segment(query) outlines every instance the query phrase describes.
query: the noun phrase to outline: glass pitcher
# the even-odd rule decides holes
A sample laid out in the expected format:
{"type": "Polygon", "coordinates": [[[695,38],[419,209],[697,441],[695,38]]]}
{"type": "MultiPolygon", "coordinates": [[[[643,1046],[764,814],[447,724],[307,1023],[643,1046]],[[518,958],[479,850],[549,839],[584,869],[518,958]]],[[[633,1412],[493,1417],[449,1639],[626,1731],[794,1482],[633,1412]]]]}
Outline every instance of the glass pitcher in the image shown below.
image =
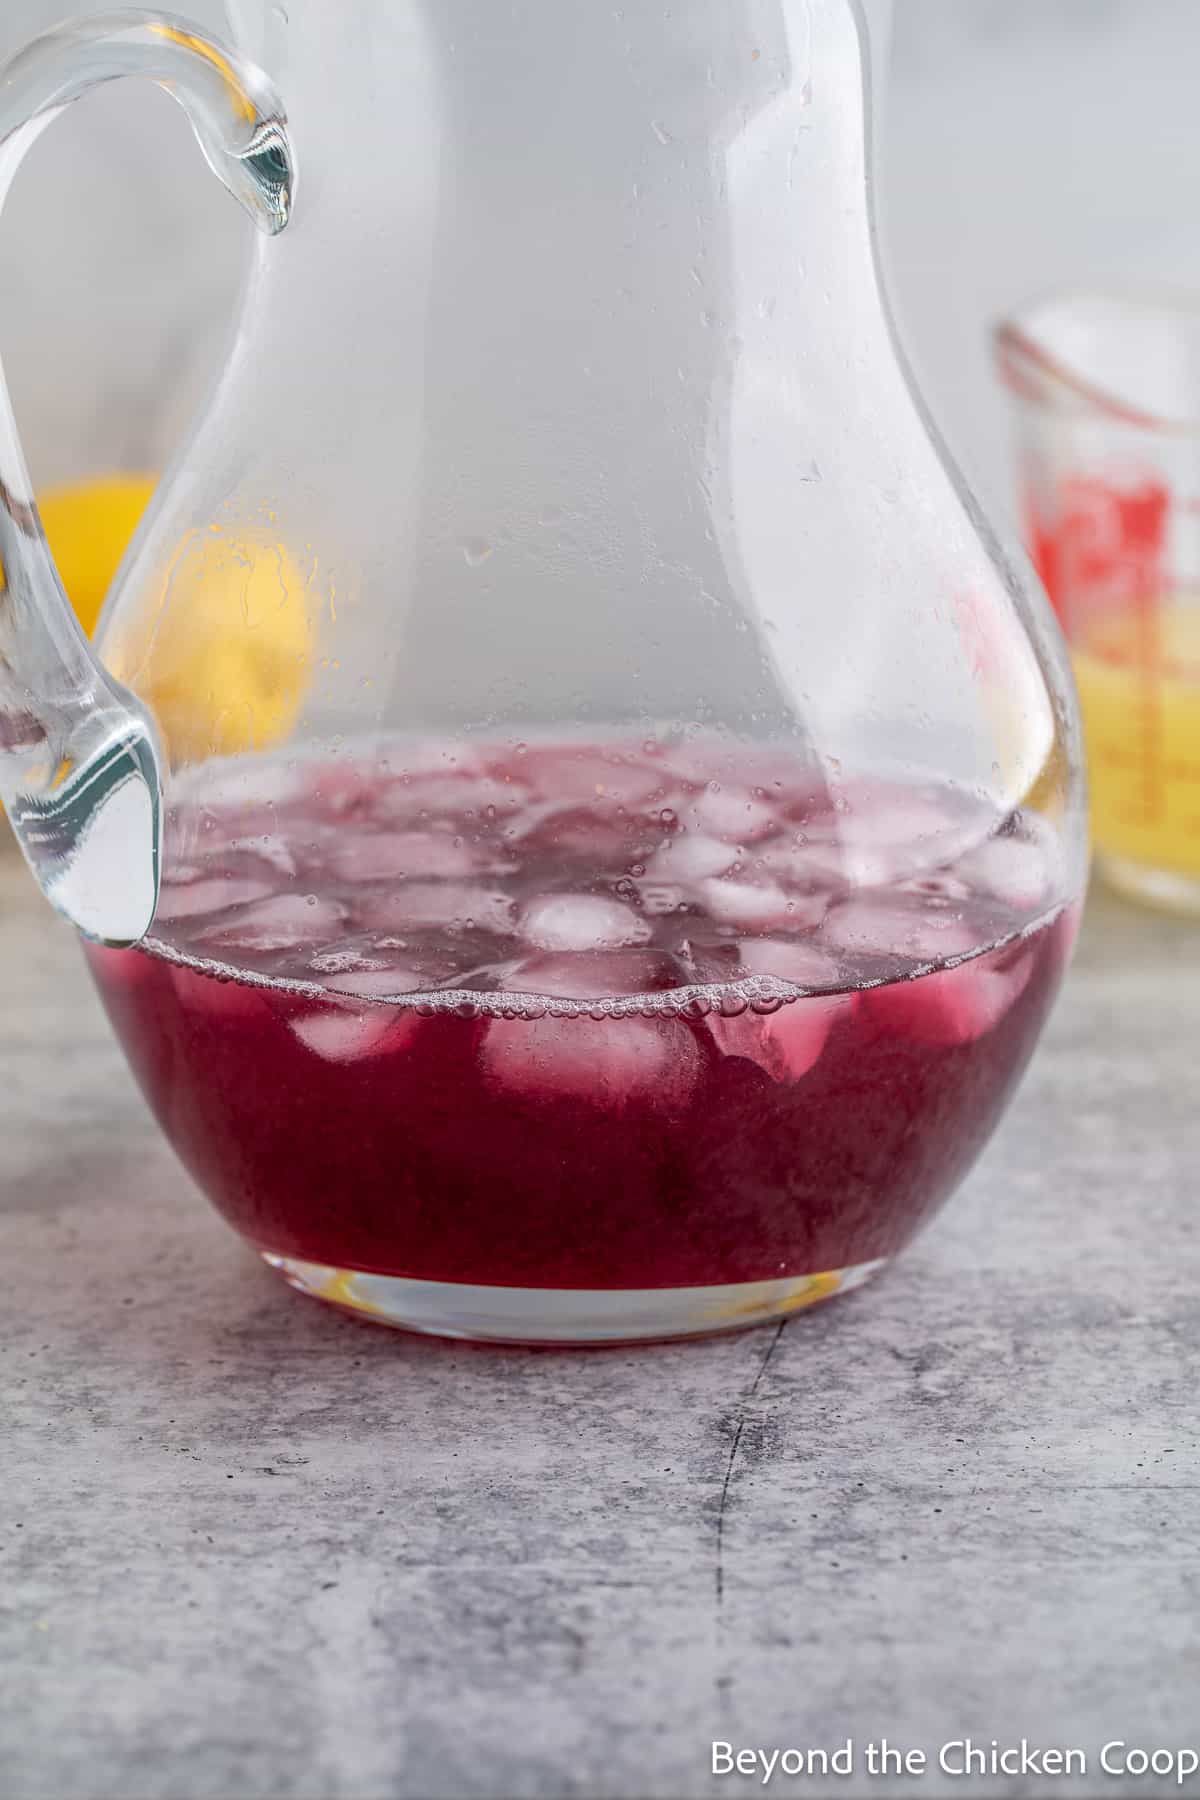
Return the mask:
{"type": "Polygon", "coordinates": [[[1023,504],[1029,543],[1073,653],[1092,779],[1092,820],[1098,867],[1112,885],[1133,898],[1200,916],[1200,302],[1132,290],[1055,294],[1001,323],[995,335],[999,366],[1014,401],[1023,504]]]}
{"type": "Polygon", "coordinates": [[[704,1333],[774,1319],[860,1283],[898,1252],[956,1184],[990,1133],[1036,1040],[1070,948],[1085,869],[1085,817],[1073,691],[1057,632],[1023,567],[1002,555],[931,432],[897,348],[880,279],[871,206],[866,27],[857,0],[694,0],[676,9],[475,0],[288,0],[287,11],[239,0],[228,47],[179,22],[126,13],[43,38],[8,67],[0,95],[10,165],[47,118],[95,80],[142,71],[186,106],[211,164],[263,225],[226,371],[116,582],[93,651],[69,624],[11,428],[3,428],[3,794],[40,882],[78,928],[113,1024],[164,1131],[222,1213],[296,1287],[396,1325],[474,1338],[588,1342],[704,1333]]]}

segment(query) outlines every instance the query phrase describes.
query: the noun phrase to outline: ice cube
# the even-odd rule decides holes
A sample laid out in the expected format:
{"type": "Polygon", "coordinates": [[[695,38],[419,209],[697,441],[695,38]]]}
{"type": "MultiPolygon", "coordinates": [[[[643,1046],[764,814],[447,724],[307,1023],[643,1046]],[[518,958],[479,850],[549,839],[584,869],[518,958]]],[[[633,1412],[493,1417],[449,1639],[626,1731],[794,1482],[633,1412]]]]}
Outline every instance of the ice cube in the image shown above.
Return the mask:
{"type": "Polygon", "coordinates": [[[272,894],[275,884],[270,880],[246,878],[240,879],[213,876],[194,881],[186,885],[163,885],[154,919],[159,925],[202,916],[262,899],[272,894]]]}
{"type": "Polygon", "coordinates": [[[1026,987],[1033,970],[1033,954],[1028,946],[1020,944],[978,957],[957,966],[867,991],[861,998],[871,1017],[895,1032],[917,1042],[943,1046],[958,1045],[974,1041],[998,1024],[1026,987]]]}
{"type": "Polygon", "coordinates": [[[317,1007],[297,1009],[287,1021],[292,1032],[306,1048],[326,1061],[345,1064],[364,1060],[386,1051],[393,1053],[409,1044],[421,1025],[415,1014],[394,1011],[382,1005],[360,1009],[330,1001],[317,1007]]]}
{"type": "Polygon", "coordinates": [[[639,1016],[597,1020],[586,1017],[489,1021],[479,1055],[485,1077],[503,1091],[578,1102],[599,1110],[620,1112],[632,1105],[647,1104],[678,1117],[689,1103],[701,1070],[701,1055],[691,1030],[681,1022],[669,1019],[649,1020],[639,1016]]]}
{"type": "Polygon", "coordinates": [[[530,944],[546,950],[565,951],[614,948],[648,942],[651,928],[632,908],[613,899],[595,895],[568,893],[544,895],[526,904],[522,911],[520,925],[521,933],[530,944]]]}
{"type": "Polygon", "coordinates": [[[813,943],[770,939],[749,939],[739,945],[739,959],[742,972],[749,975],[772,976],[809,991],[830,987],[836,983],[839,973],[837,961],[813,943]]]}
{"type": "Polygon", "coordinates": [[[716,1043],[724,1054],[747,1058],[758,1063],[776,1082],[798,1081],[818,1063],[833,1027],[853,1010],[857,998],[850,994],[821,997],[808,997],[784,1003],[777,1012],[763,1015],[750,1010],[732,1018],[713,1013],[706,1022],[716,1043]]]}
{"type": "Polygon", "coordinates": [[[532,807],[505,828],[505,838],[526,848],[586,858],[593,869],[625,867],[645,858],[666,837],[666,828],[655,813],[637,812],[619,814],[611,808],[606,811],[576,804],[564,806],[552,804],[532,807]]]}
{"type": "Polygon", "coordinates": [[[450,775],[428,775],[394,781],[372,796],[370,808],[373,817],[382,823],[421,826],[431,821],[443,820],[458,828],[514,816],[529,802],[528,790],[519,784],[486,776],[450,775]]]}
{"type": "Polygon", "coordinates": [[[307,810],[328,821],[340,822],[363,809],[371,800],[372,790],[368,768],[360,764],[350,764],[331,759],[312,762],[307,769],[307,810]]]}
{"type": "Polygon", "coordinates": [[[828,903],[824,895],[798,896],[771,882],[754,883],[749,881],[724,878],[702,880],[693,890],[695,897],[715,922],[747,931],[786,929],[802,930],[820,923],[828,903]]]}
{"type": "Polygon", "coordinates": [[[822,892],[831,895],[847,886],[844,859],[835,843],[802,844],[792,839],[779,838],[751,851],[747,866],[754,875],[764,874],[788,887],[808,892],[822,892]]]}
{"type": "Polygon", "coordinates": [[[1004,834],[991,838],[957,863],[957,873],[976,888],[990,894],[1007,906],[1021,913],[1031,912],[1048,901],[1050,889],[1050,869],[1045,846],[1022,836],[1004,834]]]}
{"type": "Polygon", "coordinates": [[[849,884],[861,887],[892,885],[944,868],[986,835],[986,815],[976,808],[953,804],[948,794],[943,802],[887,782],[845,782],[838,797],[844,809],[812,822],[807,832],[814,842],[837,844],[849,884]]]}
{"type": "Polygon", "coordinates": [[[277,895],[240,908],[225,918],[196,933],[193,942],[231,953],[263,954],[314,947],[334,936],[346,917],[346,908],[331,900],[297,892],[277,895]]]}
{"type": "Polygon", "coordinates": [[[277,833],[265,833],[257,837],[234,839],[220,858],[226,866],[232,860],[245,859],[252,864],[258,862],[265,864],[276,874],[288,878],[294,877],[297,870],[296,860],[290,845],[277,833]]]}
{"type": "Polygon", "coordinates": [[[699,833],[686,832],[680,834],[663,845],[649,858],[645,866],[645,878],[651,882],[680,883],[727,874],[739,860],[737,848],[715,837],[699,833]]]}
{"type": "Polygon", "coordinates": [[[506,873],[514,867],[448,833],[431,831],[371,832],[340,833],[329,853],[327,865],[337,880],[351,884],[413,878],[466,877],[477,873],[506,873]]]}
{"type": "Polygon", "coordinates": [[[572,951],[527,957],[505,966],[498,985],[504,992],[578,1000],[620,998],[664,990],[682,983],[679,970],[670,956],[654,949],[621,949],[572,951]]]}
{"type": "Polygon", "coordinates": [[[664,791],[664,770],[641,757],[568,746],[546,746],[529,750],[519,761],[520,774],[544,800],[560,803],[586,803],[635,809],[644,807],[664,791]]]}
{"type": "Polygon", "coordinates": [[[712,784],[680,803],[680,819],[689,831],[711,833],[732,843],[742,845],[754,843],[776,829],[778,818],[774,808],[764,800],[754,796],[749,789],[735,784],[712,784]]]}
{"type": "Polygon", "coordinates": [[[437,986],[436,980],[430,980],[429,972],[410,965],[391,965],[332,972],[322,978],[331,992],[346,993],[365,998],[383,999],[421,991],[427,991],[437,986]]]}
{"type": "Polygon", "coordinates": [[[426,928],[440,928],[456,932],[476,928],[508,936],[514,929],[515,903],[505,892],[456,882],[404,882],[388,893],[362,896],[354,905],[362,929],[397,933],[426,928]]]}
{"type": "Polygon", "coordinates": [[[844,902],[832,909],[824,921],[820,934],[824,942],[859,957],[925,964],[960,956],[979,946],[979,934],[964,922],[958,910],[879,896],[864,895],[844,902]]]}

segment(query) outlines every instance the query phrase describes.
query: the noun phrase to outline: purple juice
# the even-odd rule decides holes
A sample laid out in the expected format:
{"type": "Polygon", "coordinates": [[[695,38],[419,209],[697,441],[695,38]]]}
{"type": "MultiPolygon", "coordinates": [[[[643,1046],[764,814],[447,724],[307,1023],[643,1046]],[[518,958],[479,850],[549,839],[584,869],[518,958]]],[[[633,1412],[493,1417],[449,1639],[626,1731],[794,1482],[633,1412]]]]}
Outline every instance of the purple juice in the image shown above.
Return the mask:
{"type": "Polygon", "coordinates": [[[1069,954],[1076,916],[1061,888],[1053,837],[1032,813],[996,818],[951,790],[872,777],[843,778],[832,796],[787,749],[733,749],[709,739],[682,743],[496,745],[383,743],[356,757],[216,765],[191,777],[170,818],[166,875],[154,938],[136,951],[87,950],[110,1016],[155,1113],[184,1162],[231,1224],[274,1261],[324,1270],[333,1299],[346,1272],[491,1289],[677,1291],[812,1279],[814,1298],[896,1253],[951,1191],[987,1139],[1031,1051],[1069,954]]]}

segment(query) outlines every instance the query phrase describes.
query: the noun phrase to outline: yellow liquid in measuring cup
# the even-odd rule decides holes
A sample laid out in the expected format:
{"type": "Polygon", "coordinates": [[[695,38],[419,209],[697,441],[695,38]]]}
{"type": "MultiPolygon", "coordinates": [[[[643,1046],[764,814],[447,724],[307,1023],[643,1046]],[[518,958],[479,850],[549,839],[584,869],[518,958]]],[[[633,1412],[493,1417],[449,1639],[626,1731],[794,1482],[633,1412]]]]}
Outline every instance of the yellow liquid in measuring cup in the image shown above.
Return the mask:
{"type": "Polygon", "coordinates": [[[1073,659],[1082,708],[1091,780],[1093,841],[1096,849],[1158,870],[1200,877],[1200,598],[1193,604],[1176,603],[1148,609],[1144,617],[1126,615],[1100,624],[1073,646],[1073,659]]]}

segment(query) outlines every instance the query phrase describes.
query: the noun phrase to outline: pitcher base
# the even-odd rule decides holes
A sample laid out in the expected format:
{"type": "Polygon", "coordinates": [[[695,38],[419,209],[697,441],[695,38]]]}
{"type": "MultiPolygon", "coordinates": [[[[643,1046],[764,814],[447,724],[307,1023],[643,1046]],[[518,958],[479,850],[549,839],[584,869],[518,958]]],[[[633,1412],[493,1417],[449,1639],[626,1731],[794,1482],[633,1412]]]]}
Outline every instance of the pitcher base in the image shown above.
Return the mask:
{"type": "Polygon", "coordinates": [[[378,1275],[312,1263],[263,1251],[264,1259],[298,1291],[393,1327],[428,1335],[492,1343],[591,1345],[703,1336],[771,1323],[857,1287],[884,1266],[882,1259],[837,1270],[766,1281],[673,1289],[585,1290],[473,1285],[378,1275]]]}

